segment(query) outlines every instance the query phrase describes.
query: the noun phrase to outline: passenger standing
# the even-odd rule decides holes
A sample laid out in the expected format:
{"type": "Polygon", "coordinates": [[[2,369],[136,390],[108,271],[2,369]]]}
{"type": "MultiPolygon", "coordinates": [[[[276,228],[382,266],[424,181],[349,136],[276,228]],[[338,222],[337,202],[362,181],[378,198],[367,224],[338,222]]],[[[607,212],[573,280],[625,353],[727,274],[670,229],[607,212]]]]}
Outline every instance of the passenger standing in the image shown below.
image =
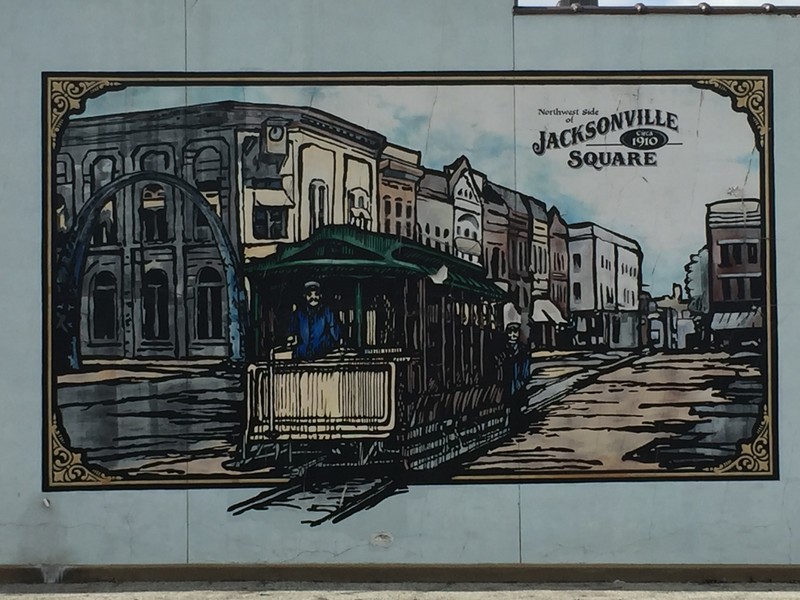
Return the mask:
{"type": "Polygon", "coordinates": [[[520,323],[512,322],[507,325],[505,331],[506,342],[499,356],[501,364],[504,389],[504,398],[506,406],[510,409],[510,424],[512,429],[520,428],[522,416],[522,407],[526,399],[526,385],[530,375],[530,360],[528,347],[520,338],[520,323]]]}
{"type": "Polygon", "coordinates": [[[319,283],[315,281],[309,281],[304,286],[304,303],[295,310],[290,317],[288,342],[294,349],[294,358],[301,360],[313,360],[324,357],[340,344],[340,327],[337,319],[332,310],[322,303],[322,296],[319,283]]]}

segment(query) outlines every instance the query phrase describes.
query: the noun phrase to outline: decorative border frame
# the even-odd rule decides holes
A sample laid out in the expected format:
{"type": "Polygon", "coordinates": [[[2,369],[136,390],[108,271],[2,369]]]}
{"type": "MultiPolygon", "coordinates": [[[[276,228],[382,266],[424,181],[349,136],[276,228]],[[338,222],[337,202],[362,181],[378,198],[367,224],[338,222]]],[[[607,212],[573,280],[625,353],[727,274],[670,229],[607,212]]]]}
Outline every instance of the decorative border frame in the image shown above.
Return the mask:
{"type": "Polygon", "coordinates": [[[458,476],[448,481],[432,484],[586,482],[646,480],[650,481],[775,480],[779,478],[777,413],[777,308],[775,279],[773,125],[773,75],[771,70],[752,71],[677,72],[673,71],[631,72],[596,71],[592,72],[468,72],[326,73],[193,73],[173,72],[138,73],[42,72],[43,256],[43,379],[42,484],[44,490],[102,490],[112,488],[162,489],[262,486],[283,483],[285,478],[211,476],[176,478],[123,478],[86,464],[82,455],[71,448],[55,405],[56,378],[52,363],[54,260],[52,244],[52,198],[53,156],[67,120],[84,109],[87,100],[110,90],[130,86],[201,86],[382,85],[499,85],[684,84],[711,91],[729,98],[734,111],[746,114],[760,153],[761,196],[764,201],[764,239],[769,241],[765,264],[766,288],[765,399],[754,438],[742,445],[736,457],[716,467],[689,471],[611,471],[530,476],[458,476]]]}

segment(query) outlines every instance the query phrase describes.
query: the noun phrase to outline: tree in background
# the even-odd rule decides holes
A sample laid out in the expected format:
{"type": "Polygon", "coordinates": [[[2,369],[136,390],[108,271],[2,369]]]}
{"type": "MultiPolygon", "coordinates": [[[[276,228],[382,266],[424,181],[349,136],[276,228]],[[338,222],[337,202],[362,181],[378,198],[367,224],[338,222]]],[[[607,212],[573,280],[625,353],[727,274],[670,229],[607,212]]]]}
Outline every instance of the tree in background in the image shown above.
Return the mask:
{"type": "Polygon", "coordinates": [[[690,259],[684,268],[686,275],[684,281],[689,302],[688,307],[692,312],[705,314],[709,312],[709,294],[708,271],[708,250],[705,246],[696,253],[690,255],[690,259]]]}

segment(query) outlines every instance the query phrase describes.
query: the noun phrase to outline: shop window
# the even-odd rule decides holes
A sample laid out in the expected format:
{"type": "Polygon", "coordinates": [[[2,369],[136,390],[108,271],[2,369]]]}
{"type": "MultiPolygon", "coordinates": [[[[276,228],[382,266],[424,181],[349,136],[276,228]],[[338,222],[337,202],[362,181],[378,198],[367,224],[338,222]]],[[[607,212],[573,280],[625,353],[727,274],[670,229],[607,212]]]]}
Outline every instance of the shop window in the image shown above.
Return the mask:
{"type": "Polygon", "coordinates": [[[223,335],[222,315],[223,311],[223,282],[219,273],[214,268],[206,267],[201,270],[198,277],[196,304],[196,326],[197,338],[201,340],[210,340],[221,339],[223,335]]]}
{"type": "Polygon", "coordinates": [[[90,336],[93,341],[117,340],[117,278],[110,272],[104,271],[97,274],[92,283],[90,295],[91,299],[90,310],[91,314],[89,323],[91,327],[90,336]]]}
{"type": "Polygon", "coordinates": [[[169,317],[169,307],[170,301],[169,282],[166,272],[160,269],[151,269],[145,273],[143,282],[142,297],[143,319],[143,336],[145,340],[154,341],[169,340],[170,336],[169,317]]]}

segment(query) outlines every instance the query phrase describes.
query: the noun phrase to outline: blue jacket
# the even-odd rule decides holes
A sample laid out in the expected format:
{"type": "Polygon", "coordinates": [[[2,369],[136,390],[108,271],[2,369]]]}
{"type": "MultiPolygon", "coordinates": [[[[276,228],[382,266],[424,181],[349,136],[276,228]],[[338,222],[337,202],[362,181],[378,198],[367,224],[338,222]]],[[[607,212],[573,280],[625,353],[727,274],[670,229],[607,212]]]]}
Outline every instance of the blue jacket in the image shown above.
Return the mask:
{"type": "Polygon", "coordinates": [[[294,350],[294,357],[301,360],[313,360],[324,356],[336,347],[340,338],[340,327],[334,314],[328,307],[320,306],[314,308],[307,306],[302,306],[292,313],[289,326],[289,335],[295,336],[297,344],[294,350]]]}

